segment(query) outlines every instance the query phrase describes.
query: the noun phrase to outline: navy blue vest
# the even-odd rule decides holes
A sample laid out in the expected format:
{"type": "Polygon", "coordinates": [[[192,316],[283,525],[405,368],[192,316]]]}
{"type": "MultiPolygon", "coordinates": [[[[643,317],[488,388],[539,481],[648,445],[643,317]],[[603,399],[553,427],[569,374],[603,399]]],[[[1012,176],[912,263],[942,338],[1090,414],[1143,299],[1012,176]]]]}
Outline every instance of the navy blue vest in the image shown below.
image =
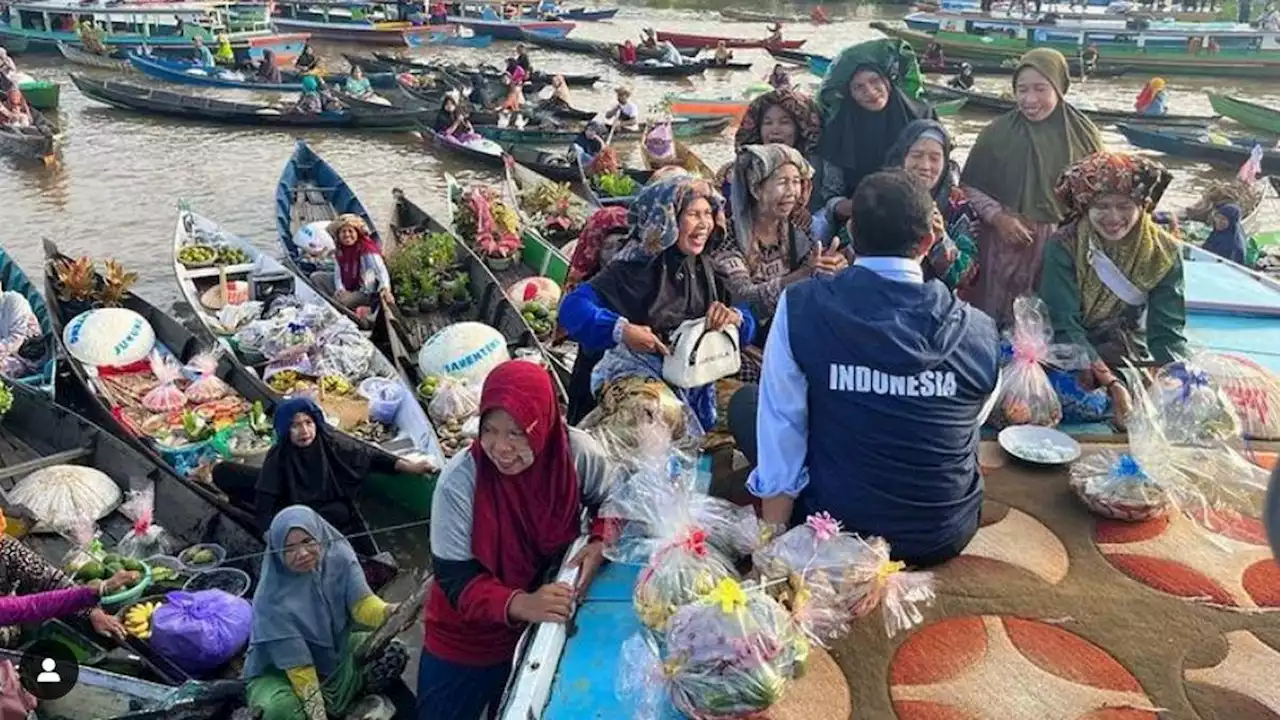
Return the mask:
{"type": "Polygon", "coordinates": [[[998,334],[990,317],[954,297],[940,280],[916,284],[887,279],[856,265],[832,280],[805,282],[788,289],[786,303],[790,348],[808,383],[808,485],[799,498],[805,514],[827,510],[852,531],[888,539],[896,557],[923,557],[959,540],[966,529],[975,526],[982,499],[982,481],[977,461],[979,435],[978,416],[998,377],[998,334]]]}

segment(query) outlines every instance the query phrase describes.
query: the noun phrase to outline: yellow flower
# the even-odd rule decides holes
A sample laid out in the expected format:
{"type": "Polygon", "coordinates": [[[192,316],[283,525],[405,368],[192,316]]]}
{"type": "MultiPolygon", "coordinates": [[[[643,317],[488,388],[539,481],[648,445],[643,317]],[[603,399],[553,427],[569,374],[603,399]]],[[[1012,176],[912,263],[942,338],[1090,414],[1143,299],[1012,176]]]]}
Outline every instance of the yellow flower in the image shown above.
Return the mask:
{"type": "Polygon", "coordinates": [[[746,594],[737,582],[729,578],[724,578],[718,584],[706,597],[712,603],[720,605],[722,612],[730,614],[745,606],[748,598],[746,594]]]}
{"type": "Polygon", "coordinates": [[[881,562],[877,570],[877,584],[882,584],[886,582],[889,576],[905,569],[905,563],[901,561],[892,561],[886,560],[881,562]]]}

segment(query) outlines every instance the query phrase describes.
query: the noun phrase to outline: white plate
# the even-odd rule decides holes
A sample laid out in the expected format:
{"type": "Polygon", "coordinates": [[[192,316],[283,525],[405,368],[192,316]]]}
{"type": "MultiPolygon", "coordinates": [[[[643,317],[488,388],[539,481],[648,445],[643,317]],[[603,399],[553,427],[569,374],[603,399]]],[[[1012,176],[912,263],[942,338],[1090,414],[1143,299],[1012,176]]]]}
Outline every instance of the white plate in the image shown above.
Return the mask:
{"type": "Polygon", "coordinates": [[[1018,425],[1005,428],[998,434],[998,441],[1002,448],[1011,455],[1025,462],[1046,466],[1059,466],[1069,464],[1080,458],[1082,449],[1075,440],[1066,434],[1056,429],[1032,425],[1018,425]],[[1051,460],[1037,455],[1035,450],[1041,447],[1057,451],[1059,457],[1051,460]]]}

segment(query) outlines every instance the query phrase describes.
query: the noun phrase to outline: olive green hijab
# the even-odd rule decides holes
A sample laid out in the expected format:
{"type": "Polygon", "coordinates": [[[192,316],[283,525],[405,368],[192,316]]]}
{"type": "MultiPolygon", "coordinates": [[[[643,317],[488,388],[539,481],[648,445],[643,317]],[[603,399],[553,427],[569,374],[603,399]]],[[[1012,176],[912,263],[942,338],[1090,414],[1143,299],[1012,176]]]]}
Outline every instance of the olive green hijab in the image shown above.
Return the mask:
{"type": "Polygon", "coordinates": [[[1044,75],[1053,85],[1059,96],[1058,106],[1048,118],[1039,122],[1029,121],[1019,109],[1012,110],[994,121],[982,131],[969,156],[961,178],[963,184],[984,192],[1018,214],[1032,221],[1044,223],[1059,223],[1065,218],[1066,210],[1053,191],[1059,175],[1072,164],[1104,148],[1099,131],[1090,119],[1063,98],[1069,88],[1070,78],[1067,60],[1060,52],[1045,47],[1027,52],[1021,59],[1014,83],[1023,68],[1030,67],[1044,75]],[[1010,168],[1020,168],[1022,172],[1010,172],[1010,168]]]}

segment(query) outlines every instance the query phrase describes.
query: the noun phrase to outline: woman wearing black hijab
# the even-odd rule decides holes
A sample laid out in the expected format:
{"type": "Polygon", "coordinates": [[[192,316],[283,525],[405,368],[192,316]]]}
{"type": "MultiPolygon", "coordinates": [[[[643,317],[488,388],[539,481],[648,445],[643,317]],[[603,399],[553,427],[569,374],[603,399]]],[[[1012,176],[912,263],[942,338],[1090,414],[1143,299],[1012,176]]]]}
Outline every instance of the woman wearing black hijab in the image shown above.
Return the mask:
{"type": "Polygon", "coordinates": [[[824,118],[824,125],[817,152],[821,161],[820,184],[816,184],[812,206],[816,210],[834,202],[838,219],[843,220],[849,217],[848,199],[864,177],[882,169],[887,153],[910,122],[921,118],[938,119],[933,108],[910,97],[899,85],[906,78],[918,75],[918,66],[909,48],[895,40],[876,40],[846,48],[833,63],[818,95],[824,118]]]}

